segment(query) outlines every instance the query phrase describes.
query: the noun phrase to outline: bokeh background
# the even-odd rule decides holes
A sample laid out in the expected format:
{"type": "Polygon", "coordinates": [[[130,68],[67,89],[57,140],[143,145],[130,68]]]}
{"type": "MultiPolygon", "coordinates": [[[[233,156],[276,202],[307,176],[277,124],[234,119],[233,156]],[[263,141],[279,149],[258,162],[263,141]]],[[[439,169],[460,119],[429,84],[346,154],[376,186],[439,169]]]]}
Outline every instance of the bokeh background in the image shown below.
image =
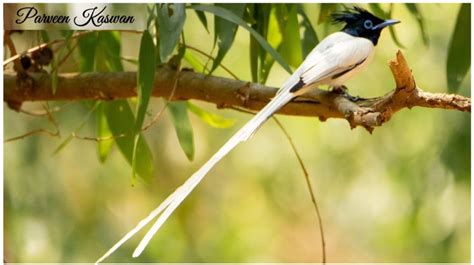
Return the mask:
{"type": "MultiPolygon", "coordinates": [[[[387,123],[370,134],[361,128],[351,130],[346,120],[332,120],[321,122],[314,118],[278,116],[289,132],[309,171],[321,212],[326,236],[328,262],[470,262],[470,113],[431,109],[414,108],[400,111],[387,123]]],[[[54,116],[60,127],[62,138],[35,136],[4,144],[4,254],[7,262],[93,262],[99,257],[208,159],[251,116],[231,110],[219,110],[210,104],[194,101],[198,106],[237,122],[228,129],[213,129],[191,113],[196,152],[195,161],[189,162],[180,147],[168,112],[145,134],[154,155],[155,177],[150,185],[139,182],[132,186],[130,167],[115,147],[105,164],[98,162],[96,142],[74,139],[59,154],[53,155],[53,151],[81,122],[87,111],[80,103],[50,102],[50,107],[63,106],[54,116]]],[[[240,145],[214,169],[161,229],[141,257],[132,260],[131,254],[145,232],[140,233],[109,258],[107,262],[317,262],[321,260],[320,236],[316,218],[302,172],[286,138],[274,121],[270,120],[251,140],[240,145]]],[[[397,35],[406,48],[402,50],[413,70],[418,86],[430,92],[447,92],[445,68],[449,42],[461,4],[424,4],[419,6],[425,17],[425,27],[430,40],[430,46],[424,46],[416,21],[403,6],[396,4],[392,16],[403,21],[396,26],[397,35]]],[[[382,33],[373,63],[358,76],[347,82],[352,94],[368,97],[383,95],[395,86],[387,62],[394,57],[398,49],[387,31],[382,33]]],[[[241,80],[251,80],[249,67],[248,32],[239,29],[233,46],[223,61],[241,80]]],[[[13,111],[4,105],[4,131],[5,139],[39,128],[53,129],[45,117],[34,117],[13,111]]],[[[188,43],[207,52],[212,53],[213,36],[204,30],[194,12],[188,10],[184,31],[188,43]]],[[[320,38],[338,30],[339,26],[320,26],[317,22],[319,4],[303,4],[320,38]]],[[[137,58],[140,34],[122,33],[122,56],[137,58]]],[[[37,35],[34,31],[12,36],[19,52],[37,44],[37,35]]],[[[289,75],[275,63],[267,85],[278,86],[289,75]]],[[[95,123],[93,117],[79,133],[83,136],[95,136],[95,123]]],[[[463,82],[459,94],[470,96],[470,72],[463,82]]],[[[77,61],[73,56],[62,70],[66,72],[77,71],[77,61]]],[[[162,99],[152,99],[149,112],[156,113],[163,105],[162,99]]],[[[41,111],[41,103],[26,103],[23,108],[41,111]]],[[[124,62],[125,70],[137,70],[135,65],[124,62]]],[[[214,75],[230,77],[218,68],[214,75]]]]}

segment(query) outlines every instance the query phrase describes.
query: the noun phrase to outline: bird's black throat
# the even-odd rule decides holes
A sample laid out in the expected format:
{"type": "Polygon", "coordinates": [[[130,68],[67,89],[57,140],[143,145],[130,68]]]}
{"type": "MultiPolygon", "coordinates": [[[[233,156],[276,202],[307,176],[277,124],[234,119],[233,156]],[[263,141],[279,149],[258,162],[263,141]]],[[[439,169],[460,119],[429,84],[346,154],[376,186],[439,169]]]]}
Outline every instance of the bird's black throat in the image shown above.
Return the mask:
{"type": "Polygon", "coordinates": [[[375,46],[377,45],[379,37],[380,37],[381,31],[370,32],[362,31],[358,30],[357,28],[353,28],[349,27],[346,26],[346,27],[341,30],[341,31],[346,33],[352,36],[357,37],[362,37],[370,40],[374,45],[375,46]]]}

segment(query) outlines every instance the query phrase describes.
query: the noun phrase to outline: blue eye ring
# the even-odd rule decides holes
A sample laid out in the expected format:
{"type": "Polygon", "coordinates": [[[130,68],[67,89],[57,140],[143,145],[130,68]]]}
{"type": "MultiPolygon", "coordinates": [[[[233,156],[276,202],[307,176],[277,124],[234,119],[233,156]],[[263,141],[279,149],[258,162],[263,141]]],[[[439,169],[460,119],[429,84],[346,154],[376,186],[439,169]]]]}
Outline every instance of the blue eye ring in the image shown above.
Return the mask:
{"type": "Polygon", "coordinates": [[[371,20],[365,20],[363,25],[365,25],[363,26],[367,29],[372,29],[373,25],[373,24],[371,20]]]}

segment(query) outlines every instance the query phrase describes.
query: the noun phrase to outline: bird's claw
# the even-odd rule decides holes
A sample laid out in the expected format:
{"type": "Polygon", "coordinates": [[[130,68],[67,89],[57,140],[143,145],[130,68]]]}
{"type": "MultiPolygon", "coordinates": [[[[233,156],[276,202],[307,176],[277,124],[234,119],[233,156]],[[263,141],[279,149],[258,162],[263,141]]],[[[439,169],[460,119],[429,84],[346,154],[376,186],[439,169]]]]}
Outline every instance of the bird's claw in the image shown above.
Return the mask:
{"type": "Polygon", "coordinates": [[[346,98],[353,102],[356,102],[360,100],[361,98],[358,96],[353,96],[348,93],[348,88],[346,86],[342,85],[342,86],[333,87],[332,91],[334,91],[334,92],[342,95],[346,98]]]}

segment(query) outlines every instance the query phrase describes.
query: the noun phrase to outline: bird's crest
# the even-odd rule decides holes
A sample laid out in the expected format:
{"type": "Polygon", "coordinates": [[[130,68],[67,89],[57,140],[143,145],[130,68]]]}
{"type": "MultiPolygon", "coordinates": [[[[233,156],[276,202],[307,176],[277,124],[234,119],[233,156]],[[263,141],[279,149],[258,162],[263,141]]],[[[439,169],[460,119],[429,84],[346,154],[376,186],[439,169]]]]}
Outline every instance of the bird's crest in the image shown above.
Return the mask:
{"type": "Polygon", "coordinates": [[[357,6],[354,6],[353,8],[331,14],[332,21],[335,23],[344,23],[348,24],[353,23],[362,18],[372,18],[376,17],[365,9],[357,6]]]}

